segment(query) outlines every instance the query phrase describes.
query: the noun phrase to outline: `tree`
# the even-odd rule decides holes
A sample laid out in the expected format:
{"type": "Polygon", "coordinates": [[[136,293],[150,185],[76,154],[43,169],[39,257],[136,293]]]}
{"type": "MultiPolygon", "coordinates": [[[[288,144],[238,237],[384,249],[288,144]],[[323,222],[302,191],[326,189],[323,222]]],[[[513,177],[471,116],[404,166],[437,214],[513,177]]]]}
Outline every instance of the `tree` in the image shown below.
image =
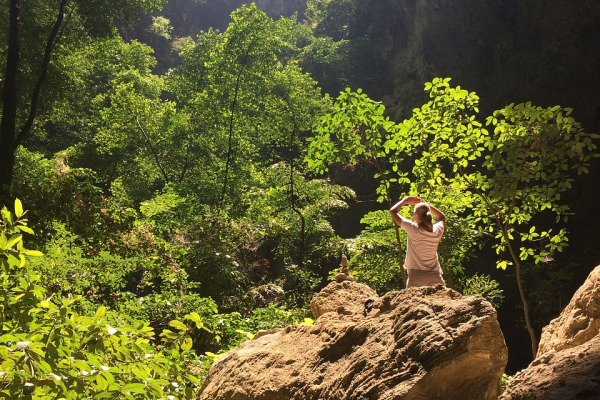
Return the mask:
{"type": "Polygon", "coordinates": [[[2,120],[0,124],[0,196],[9,194],[13,176],[14,160],[14,152],[30,133],[39,110],[43,85],[47,79],[52,56],[58,47],[60,41],[70,29],[80,30],[82,40],[89,36],[101,36],[114,33],[113,21],[118,18],[126,19],[137,14],[139,10],[151,10],[160,7],[162,0],[119,0],[118,2],[101,0],[89,1],[81,1],[59,0],[48,4],[44,2],[33,3],[26,8],[27,12],[21,13],[21,0],[10,0],[9,5],[9,30],[7,48],[6,66],[4,80],[2,120]],[[27,21],[26,30],[48,32],[44,47],[38,50],[43,56],[35,61],[41,66],[28,65],[22,71],[32,71],[30,75],[22,78],[34,83],[31,89],[27,89],[26,93],[19,93],[17,83],[20,79],[19,64],[22,44],[35,47],[37,42],[21,43],[22,18],[27,21]],[[48,6],[56,15],[53,22],[47,25],[46,14],[48,6]],[[25,98],[29,99],[26,104],[20,106],[18,101],[25,98]],[[39,13],[40,18],[33,17],[39,13]]]}
{"type": "Polygon", "coordinates": [[[293,21],[285,18],[274,21],[254,6],[240,8],[232,14],[232,22],[223,34],[211,30],[198,36],[194,44],[185,46],[181,54],[184,63],[169,75],[168,81],[182,111],[189,116],[190,137],[201,155],[189,174],[190,178],[182,189],[191,195],[199,196],[201,202],[218,208],[220,213],[230,207],[236,212],[240,207],[231,207],[241,200],[241,191],[253,185],[253,168],[259,170],[283,159],[289,162],[291,154],[298,158],[304,145],[299,136],[308,129],[316,115],[320,115],[323,104],[319,89],[314,81],[285,56],[284,51],[288,47],[293,21]]]}
{"type": "MultiPolygon", "coordinates": [[[[365,160],[376,169],[375,177],[380,182],[377,190],[379,202],[386,202],[391,209],[393,203],[392,196],[390,190],[392,184],[404,184],[410,182],[406,173],[400,170],[403,155],[401,152],[389,153],[388,142],[400,127],[384,115],[385,106],[370,99],[359,89],[353,93],[348,87],[336,100],[331,113],[323,116],[315,126],[315,135],[307,139],[310,143],[306,160],[309,167],[320,173],[326,172],[329,166],[335,163],[355,163],[360,160],[365,160]]],[[[394,224],[398,253],[397,264],[403,266],[402,251],[402,245],[399,228],[394,224]]],[[[400,268],[403,283],[405,280],[404,268],[400,268]]]]}
{"type": "Polygon", "coordinates": [[[424,85],[432,100],[413,112],[413,116],[404,122],[396,140],[407,153],[416,156],[413,173],[422,187],[437,185],[447,186],[462,193],[464,204],[469,206],[473,221],[480,230],[492,240],[499,256],[497,267],[504,269],[514,264],[517,283],[523,307],[525,322],[531,340],[533,356],[537,354],[537,338],[531,322],[529,307],[522,279],[522,262],[531,259],[537,264],[551,260],[555,252],[567,246],[567,231],[563,228],[559,230],[553,225],[566,221],[571,214],[569,206],[563,203],[562,194],[570,189],[574,174],[588,173],[590,158],[600,156],[595,152],[599,135],[586,133],[571,115],[572,110],[558,106],[547,108],[534,106],[530,103],[512,104],[493,113],[485,122],[494,129],[489,133],[476,118],[479,97],[459,87],[451,88],[448,79],[437,78],[424,85]]]}

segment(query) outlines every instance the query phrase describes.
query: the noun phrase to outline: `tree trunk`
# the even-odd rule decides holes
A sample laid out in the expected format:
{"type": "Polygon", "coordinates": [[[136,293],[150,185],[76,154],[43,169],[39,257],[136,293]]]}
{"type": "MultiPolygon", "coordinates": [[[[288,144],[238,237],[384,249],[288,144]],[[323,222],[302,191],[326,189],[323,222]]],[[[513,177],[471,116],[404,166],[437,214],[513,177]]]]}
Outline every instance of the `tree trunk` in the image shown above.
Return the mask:
{"type": "Polygon", "coordinates": [[[502,232],[507,243],[508,248],[512,258],[515,264],[515,270],[518,288],[521,299],[523,306],[524,315],[526,328],[530,336],[531,343],[532,349],[532,356],[534,360],[536,356],[538,349],[538,341],[531,321],[529,307],[525,294],[523,285],[521,277],[521,264],[519,259],[505,230],[502,231],[502,232]]]}
{"type": "Polygon", "coordinates": [[[14,152],[15,148],[14,144],[16,131],[17,97],[17,87],[16,87],[20,48],[19,38],[20,22],[20,0],[10,0],[9,7],[10,14],[7,57],[5,74],[4,78],[2,120],[0,124],[0,199],[6,200],[10,193],[10,189],[12,182],[15,157],[14,152]]]}
{"type": "Polygon", "coordinates": [[[18,136],[16,135],[17,95],[17,76],[19,60],[20,46],[19,34],[20,28],[20,0],[10,0],[9,35],[5,78],[3,92],[3,103],[2,120],[0,124],[0,198],[9,198],[14,172],[15,151],[17,147],[30,132],[35,118],[42,85],[46,79],[51,55],[59,35],[64,18],[65,10],[68,0],[61,0],[58,15],[53,28],[48,38],[43,57],[41,72],[32,94],[30,111],[29,116],[18,136]]]}
{"type": "Polygon", "coordinates": [[[31,103],[29,115],[21,131],[15,140],[14,145],[15,148],[22,143],[24,139],[30,132],[37,113],[39,99],[40,97],[42,86],[46,79],[53,49],[59,38],[59,33],[63,24],[66,6],[69,0],[61,0],[57,17],[53,28],[48,38],[44,52],[42,63],[40,76],[38,78],[31,97],[31,103]]]}
{"type": "Polygon", "coordinates": [[[290,137],[289,151],[290,155],[290,188],[289,195],[291,208],[299,217],[301,222],[300,237],[300,241],[298,253],[297,264],[299,268],[303,268],[304,266],[303,260],[306,243],[306,220],[301,210],[296,208],[296,204],[295,200],[296,198],[294,190],[294,145],[297,129],[295,113],[288,97],[285,99],[291,114],[293,124],[293,128],[290,137]]]}
{"type": "MultiPolygon", "coordinates": [[[[395,235],[397,248],[398,262],[401,274],[402,285],[406,286],[407,281],[407,277],[404,268],[404,264],[403,249],[400,234],[400,228],[392,220],[395,230],[395,235]]],[[[381,178],[382,179],[387,182],[386,185],[386,198],[388,205],[388,209],[392,208],[393,204],[391,196],[389,189],[389,183],[387,180],[384,169],[379,163],[377,157],[371,153],[372,160],[381,178]]]]}
{"type": "Polygon", "coordinates": [[[242,75],[247,66],[250,52],[253,44],[251,42],[245,52],[243,63],[236,77],[234,93],[230,108],[229,134],[228,135],[228,148],[227,152],[223,183],[223,188],[221,196],[219,200],[219,210],[222,209],[224,200],[226,195],[229,182],[229,171],[233,162],[233,150],[234,140],[233,136],[234,132],[234,118],[242,79],[242,75]]]}

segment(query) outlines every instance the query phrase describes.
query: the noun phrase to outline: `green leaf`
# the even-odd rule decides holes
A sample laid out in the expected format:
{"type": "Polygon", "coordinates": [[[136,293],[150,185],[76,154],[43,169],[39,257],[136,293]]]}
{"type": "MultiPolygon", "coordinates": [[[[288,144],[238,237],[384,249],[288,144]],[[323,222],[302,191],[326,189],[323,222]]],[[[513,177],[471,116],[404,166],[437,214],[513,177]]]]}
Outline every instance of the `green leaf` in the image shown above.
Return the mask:
{"type": "Polygon", "coordinates": [[[100,306],[96,311],[94,318],[96,319],[100,319],[101,318],[105,315],[106,311],[106,307],[102,306],[100,306]]]}
{"type": "Polygon", "coordinates": [[[21,260],[11,253],[6,253],[8,263],[11,267],[18,266],[21,264],[21,260]]]}
{"type": "Polygon", "coordinates": [[[98,389],[103,391],[108,389],[108,382],[104,377],[103,375],[97,375],[95,378],[98,389]]]}
{"type": "Polygon", "coordinates": [[[11,334],[5,334],[1,336],[0,337],[0,342],[14,342],[18,341],[17,337],[11,334]]]}
{"type": "Polygon", "coordinates": [[[44,256],[44,253],[41,252],[36,250],[28,250],[24,249],[20,251],[21,254],[29,256],[39,257],[44,256]]]}
{"type": "Polygon", "coordinates": [[[201,382],[199,378],[195,376],[188,374],[187,373],[186,378],[187,380],[198,386],[200,386],[201,382]]]}
{"type": "Polygon", "coordinates": [[[202,321],[200,316],[199,314],[195,312],[191,312],[191,313],[186,315],[185,317],[195,322],[200,322],[202,321]]]}
{"type": "Polygon", "coordinates": [[[169,326],[173,327],[181,331],[187,331],[188,327],[183,323],[177,320],[172,320],[169,322],[169,326]]]}
{"type": "Polygon", "coordinates": [[[22,236],[21,234],[17,234],[10,237],[10,239],[8,239],[5,249],[11,248],[13,247],[22,240],[22,236]]]}
{"type": "Polygon", "coordinates": [[[187,351],[191,349],[193,344],[191,337],[190,337],[186,335],[182,344],[181,345],[181,349],[185,351],[187,351]]]}
{"type": "Polygon", "coordinates": [[[104,399],[113,398],[115,397],[113,392],[105,391],[99,393],[94,396],[94,399],[104,399]]]}
{"type": "Polygon", "coordinates": [[[15,205],[14,203],[15,209],[15,214],[17,218],[20,218],[23,214],[23,209],[21,201],[17,198],[16,200],[15,198],[15,205]]]}

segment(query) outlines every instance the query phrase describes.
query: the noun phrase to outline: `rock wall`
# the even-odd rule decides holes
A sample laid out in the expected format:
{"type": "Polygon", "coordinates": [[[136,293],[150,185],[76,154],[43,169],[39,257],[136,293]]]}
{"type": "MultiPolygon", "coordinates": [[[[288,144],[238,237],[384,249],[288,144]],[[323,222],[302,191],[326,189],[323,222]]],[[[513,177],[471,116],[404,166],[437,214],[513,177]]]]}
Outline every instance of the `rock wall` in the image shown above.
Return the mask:
{"type": "Polygon", "coordinates": [[[387,12],[372,13],[365,9],[360,17],[373,44],[375,56],[388,66],[386,80],[378,79],[386,85],[372,89],[381,96],[395,118],[401,120],[424,100],[423,83],[436,76],[453,78],[452,82],[479,94],[482,100],[482,111],[488,112],[512,103],[531,101],[542,106],[560,105],[574,108],[576,116],[589,131],[600,131],[600,98],[595,91],[600,85],[600,54],[597,50],[600,46],[600,2],[593,0],[582,0],[575,4],[568,0],[492,0],[488,1],[468,0],[457,1],[437,0],[402,1],[388,0],[378,7],[387,12]]]}
{"type": "Polygon", "coordinates": [[[244,400],[249,399],[276,400],[337,400],[446,399],[477,400],[496,399],[500,392],[500,381],[507,359],[507,352],[494,308],[481,297],[464,297],[455,291],[441,287],[435,288],[413,288],[397,292],[391,292],[380,298],[375,295],[366,302],[363,295],[370,291],[365,286],[354,282],[333,283],[329,285],[313,302],[313,308],[324,311],[331,308],[317,319],[314,326],[295,326],[263,332],[226,354],[212,366],[198,396],[202,400],[244,400]]]}
{"type": "Polygon", "coordinates": [[[209,1],[187,0],[169,0],[160,14],[171,20],[171,24],[174,28],[174,35],[181,37],[189,36],[193,38],[202,31],[207,31],[210,27],[224,31],[231,21],[230,16],[231,12],[245,4],[255,3],[257,7],[271,17],[277,19],[281,16],[289,17],[295,13],[299,13],[299,18],[302,18],[306,7],[305,0],[258,0],[254,1],[234,0],[209,1]]]}

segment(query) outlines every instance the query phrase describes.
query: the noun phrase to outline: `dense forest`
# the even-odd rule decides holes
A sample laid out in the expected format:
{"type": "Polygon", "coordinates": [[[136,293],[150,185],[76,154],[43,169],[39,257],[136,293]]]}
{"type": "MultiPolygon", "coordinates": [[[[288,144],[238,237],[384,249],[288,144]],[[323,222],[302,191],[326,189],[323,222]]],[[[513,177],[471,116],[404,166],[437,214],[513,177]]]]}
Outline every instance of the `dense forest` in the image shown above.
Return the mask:
{"type": "MultiPolygon", "coordinates": [[[[598,173],[595,103],[581,99],[583,111],[552,103],[556,97],[524,98],[533,91],[493,94],[478,77],[470,83],[467,70],[452,77],[452,67],[411,71],[396,54],[412,52],[407,20],[398,24],[398,32],[386,30],[388,13],[370,1],[309,0],[273,14],[253,4],[172,0],[176,7],[202,7],[217,19],[184,27],[191,15],[178,22],[173,8],[161,0],[13,1],[2,9],[2,119],[0,127],[0,245],[1,281],[0,392],[3,398],[67,399],[108,398],[193,398],[212,361],[262,329],[312,323],[309,299],[338,272],[342,255],[347,255],[352,277],[381,293],[404,288],[403,253],[406,236],[394,226],[387,210],[402,196],[417,194],[443,210],[449,222],[439,252],[447,285],[466,295],[482,295],[497,308],[510,353],[508,373],[513,373],[533,359],[542,327],[557,315],[598,260],[598,249],[589,249],[594,229],[577,229],[586,221],[593,225],[598,216],[589,215],[598,196],[590,187],[598,173]],[[396,75],[403,67],[413,79],[399,84],[396,75]]],[[[494,4],[508,26],[510,2],[494,4]]],[[[421,15],[406,2],[403,12],[421,15]]]]}

